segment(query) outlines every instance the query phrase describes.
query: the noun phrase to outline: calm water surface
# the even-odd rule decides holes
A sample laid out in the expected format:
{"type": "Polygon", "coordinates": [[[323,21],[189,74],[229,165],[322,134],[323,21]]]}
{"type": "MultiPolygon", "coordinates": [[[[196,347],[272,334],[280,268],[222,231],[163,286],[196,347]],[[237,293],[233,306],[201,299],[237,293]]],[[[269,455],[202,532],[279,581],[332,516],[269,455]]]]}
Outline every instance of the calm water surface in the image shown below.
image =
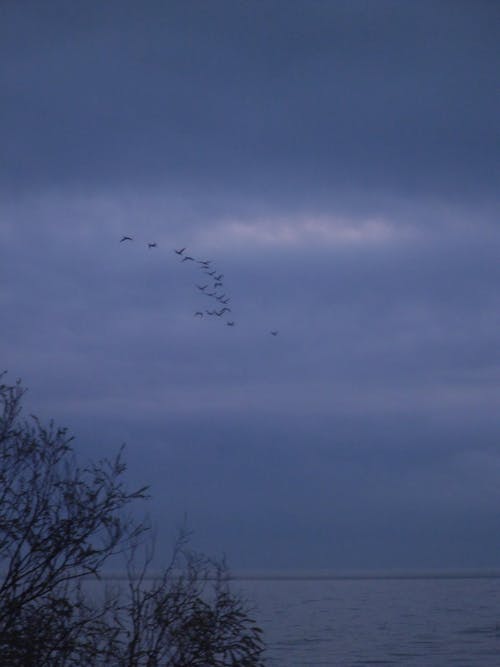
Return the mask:
{"type": "Polygon", "coordinates": [[[266,663],[270,667],[358,667],[370,665],[403,665],[423,667],[500,667],[500,578],[477,579],[422,578],[412,579],[313,580],[309,579],[234,581],[233,587],[240,590],[255,606],[254,615],[264,630],[268,647],[266,663]]]}

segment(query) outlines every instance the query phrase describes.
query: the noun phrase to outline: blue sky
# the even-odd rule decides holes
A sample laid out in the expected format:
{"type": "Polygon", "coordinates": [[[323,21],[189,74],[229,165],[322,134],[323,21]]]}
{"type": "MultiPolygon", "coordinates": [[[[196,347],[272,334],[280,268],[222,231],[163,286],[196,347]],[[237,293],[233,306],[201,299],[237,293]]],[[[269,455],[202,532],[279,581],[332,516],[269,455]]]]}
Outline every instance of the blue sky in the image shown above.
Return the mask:
{"type": "Polygon", "coordinates": [[[499,566],[500,282],[498,207],[498,4],[494,2],[232,2],[3,3],[1,10],[0,57],[2,152],[0,167],[0,282],[2,366],[29,388],[28,409],[71,428],[81,458],[111,454],[125,441],[131,484],[151,484],[150,512],[158,525],[160,554],[186,514],[196,546],[215,555],[225,552],[234,568],[438,568],[499,566]],[[211,279],[196,262],[184,261],[173,250],[186,246],[193,258],[210,260],[220,274],[231,311],[218,318],[205,312],[220,304],[196,287],[211,279]]]}

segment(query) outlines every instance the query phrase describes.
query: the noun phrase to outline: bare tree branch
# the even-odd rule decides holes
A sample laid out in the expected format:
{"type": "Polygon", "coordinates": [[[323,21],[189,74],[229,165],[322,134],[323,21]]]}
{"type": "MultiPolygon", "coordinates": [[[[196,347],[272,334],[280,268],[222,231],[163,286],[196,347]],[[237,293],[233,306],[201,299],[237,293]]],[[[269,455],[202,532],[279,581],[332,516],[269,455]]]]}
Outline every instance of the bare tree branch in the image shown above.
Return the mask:
{"type": "Polygon", "coordinates": [[[25,422],[20,419],[24,390],[19,382],[14,385],[0,384],[0,653],[2,664],[11,667],[109,667],[260,667],[263,648],[261,632],[249,615],[245,602],[230,591],[226,566],[190,550],[187,530],[181,530],[170,559],[155,579],[149,577],[154,551],[154,541],[149,523],[137,521],[128,512],[132,503],[147,497],[148,487],[129,492],[122,479],[126,469],[122,448],[113,460],[104,459],[81,467],[76,460],[67,431],[50,424],[45,428],[35,416],[25,422]],[[99,600],[91,599],[85,579],[99,579],[106,563],[118,554],[125,558],[127,581],[126,587],[103,587],[99,600]]]}

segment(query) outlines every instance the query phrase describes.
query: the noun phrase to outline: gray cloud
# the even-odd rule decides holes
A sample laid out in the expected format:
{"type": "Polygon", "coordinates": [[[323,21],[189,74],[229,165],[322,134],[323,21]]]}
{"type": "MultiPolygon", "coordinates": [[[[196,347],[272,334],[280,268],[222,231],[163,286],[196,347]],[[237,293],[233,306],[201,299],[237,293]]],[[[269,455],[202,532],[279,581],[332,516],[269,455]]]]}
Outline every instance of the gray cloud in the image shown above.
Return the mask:
{"type": "Polygon", "coordinates": [[[78,187],[106,183],[167,184],[259,193],[263,199],[296,199],[296,187],[314,198],[345,189],[444,195],[465,199],[493,192],[496,184],[495,144],[498,139],[495,106],[497,38],[494,27],[497,8],[491,3],[404,4],[396,3],[313,3],[306,12],[302,3],[237,4],[228,2],[150,4],[145,8],[109,3],[106,10],[91,4],[81,8],[6,7],[2,65],[4,148],[4,183],[19,186],[70,183],[78,187]],[[17,48],[22,35],[26,48],[17,48]]]}
{"type": "Polygon", "coordinates": [[[131,481],[153,484],[152,514],[172,527],[186,511],[201,548],[226,551],[237,567],[458,567],[495,565],[499,544],[492,527],[498,502],[499,281],[494,96],[497,6],[493,3],[270,2],[262,3],[211,2],[71,4],[3,3],[0,71],[5,102],[0,112],[5,156],[0,169],[0,288],[2,365],[28,385],[27,409],[72,427],[82,457],[114,452],[122,441],[128,442],[131,481]],[[209,302],[194,287],[204,275],[175,256],[173,248],[186,245],[196,257],[211,258],[223,273],[236,327],[192,315],[209,302]],[[122,233],[135,237],[131,244],[119,244],[122,233]]]}

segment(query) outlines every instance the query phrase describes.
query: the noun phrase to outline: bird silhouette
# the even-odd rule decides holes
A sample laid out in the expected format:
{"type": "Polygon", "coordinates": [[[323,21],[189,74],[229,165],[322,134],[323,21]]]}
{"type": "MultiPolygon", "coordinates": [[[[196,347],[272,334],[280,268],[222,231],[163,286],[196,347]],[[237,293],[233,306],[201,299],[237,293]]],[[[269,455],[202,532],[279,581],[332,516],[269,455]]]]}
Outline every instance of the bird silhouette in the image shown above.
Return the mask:
{"type": "MultiPolygon", "coordinates": [[[[190,261],[197,265],[200,270],[212,279],[206,284],[202,282],[198,283],[194,282],[194,287],[201,293],[208,297],[212,298],[218,302],[216,308],[199,311],[193,311],[193,316],[201,319],[206,316],[214,316],[220,318],[229,326],[235,326],[235,322],[231,320],[227,321],[227,317],[223,317],[225,313],[232,313],[231,308],[226,306],[231,300],[227,293],[221,290],[225,288],[223,282],[224,276],[223,272],[219,272],[213,261],[209,259],[202,259],[198,257],[186,254],[187,246],[179,248],[173,248],[173,250],[179,257],[181,262],[186,262],[190,261]]],[[[157,247],[157,242],[147,244],[149,248],[157,247]]],[[[128,237],[130,241],[133,237],[128,237]]],[[[277,332],[272,334],[276,335],[277,332]]]]}
{"type": "Polygon", "coordinates": [[[275,331],[271,331],[270,334],[274,336],[277,336],[278,335],[278,331],[276,329],[275,331]]]}
{"type": "Polygon", "coordinates": [[[133,241],[133,238],[129,236],[122,236],[120,243],[126,241],[133,241]]]}
{"type": "Polygon", "coordinates": [[[148,248],[155,248],[157,247],[157,243],[155,242],[151,243],[148,243],[148,248]]]}

